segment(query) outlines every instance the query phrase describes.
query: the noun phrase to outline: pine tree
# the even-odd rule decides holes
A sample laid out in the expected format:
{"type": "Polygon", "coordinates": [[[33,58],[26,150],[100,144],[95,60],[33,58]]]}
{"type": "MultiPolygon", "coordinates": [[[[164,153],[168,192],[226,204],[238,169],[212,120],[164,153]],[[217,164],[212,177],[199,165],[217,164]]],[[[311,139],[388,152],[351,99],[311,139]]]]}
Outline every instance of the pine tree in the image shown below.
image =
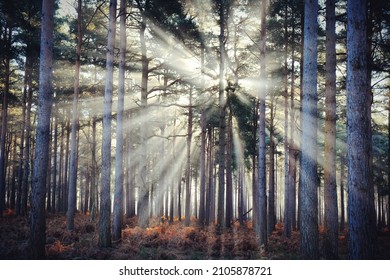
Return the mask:
{"type": "Polygon", "coordinates": [[[116,29],[116,14],[117,0],[110,0],[109,13],[108,44],[107,42],[106,74],[106,80],[104,98],[103,127],[102,152],[101,180],[100,203],[99,232],[99,247],[111,247],[111,196],[110,192],[111,168],[111,133],[112,111],[113,80],[114,60],[115,37],[116,29]]]}
{"type": "Polygon", "coordinates": [[[374,234],[375,226],[374,193],[372,181],[372,159],[371,136],[371,105],[370,82],[367,78],[368,65],[367,56],[367,11],[366,0],[360,1],[347,1],[347,22],[348,26],[347,35],[347,129],[348,165],[348,211],[349,233],[349,257],[352,259],[369,259],[373,258],[374,250],[374,234]]]}
{"type": "Polygon", "coordinates": [[[29,242],[32,258],[37,259],[41,259],[45,257],[45,232],[46,228],[45,217],[45,202],[47,170],[49,159],[48,149],[50,138],[50,121],[52,102],[52,90],[53,40],[54,26],[53,22],[54,14],[54,0],[43,0],[42,5],[41,36],[40,69],[39,84],[38,107],[38,124],[36,132],[36,144],[34,165],[32,183],[32,189],[30,203],[31,208],[30,217],[30,231],[29,242]]]}
{"type": "Polygon", "coordinates": [[[302,144],[301,165],[301,203],[300,248],[303,259],[319,259],[318,215],[318,210],[317,191],[319,180],[317,173],[317,40],[318,24],[317,20],[318,8],[318,0],[305,0],[304,38],[304,54],[303,77],[302,124],[302,144]]]}

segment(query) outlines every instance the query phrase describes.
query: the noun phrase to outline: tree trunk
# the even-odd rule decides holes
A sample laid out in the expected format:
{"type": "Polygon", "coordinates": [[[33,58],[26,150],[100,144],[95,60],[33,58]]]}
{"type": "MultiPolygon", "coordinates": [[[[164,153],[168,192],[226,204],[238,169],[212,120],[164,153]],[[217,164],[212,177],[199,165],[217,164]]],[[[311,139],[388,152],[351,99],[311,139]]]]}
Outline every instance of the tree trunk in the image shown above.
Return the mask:
{"type": "Polygon", "coordinates": [[[340,231],[344,231],[345,225],[345,205],[344,192],[345,172],[345,159],[343,155],[340,155],[340,213],[341,211],[340,220],[340,231]]]}
{"type": "MultiPolygon", "coordinates": [[[[252,160],[252,206],[253,212],[252,210],[253,216],[252,215],[253,226],[254,230],[257,235],[260,231],[259,219],[258,217],[259,211],[258,207],[259,205],[256,200],[257,200],[258,196],[258,180],[257,157],[256,152],[253,152],[251,160],[252,160]]],[[[252,135],[253,147],[256,147],[257,144],[258,120],[259,102],[256,100],[254,100],[253,107],[253,112],[252,127],[253,125],[252,135]]],[[[248,205],[250,205],[249,202],[248,205]]]]}
{"type": "Polygon", "coordinates": [[[118,89],[118,105],[117,116],[116,139],[116,150],[115,183],[114,206],[113,229],[113,240],[120,240],[124,214],[123,207],[123,185],[124,181],[123,152],[124,139],[123,138],[123,126],[124,106],[125,84],[126,56],[126,49],[127,45],[126,38],[126,0],[120,0],[120,59],[119,66],[118,89]]]}
{"type": "Polygon", "coordinates": [[[266,19],[267,1],[263,0],[261,4],[261,8],[260,17],[261,21],[260,36],[260,79],[263,85],[260,90],[259,99],[259,131],[258,154],[259,152],[258,161],[258,189],[256,202],[259,204],[258,210],[259,210],[258,216],[259,228],[258,236],[259,236],[260,245],[267,246],[267,216],[266,173],[266,105],[265,107],[266,99],[267,84],[266,65],[266,19]]]}
{"type": "Polygon", "coordinates": [[[270,124],[269,135],[270,139],[269,158],[269,185],[268,208],[268,235],[271,235],[275,228],[276,222],[276,213],[275,200],[276,202],[275,193],[276,193],[275,186],[275,152],[274,131],[275,127],[274,126],[274,121],[275,115],[274,111],[275,101],[275,96],[271,91],[270,117],[270,124]]]}
{"type": "Polygon", "coordinates": [[[116,14],[117,0],[110,0],[109,15],[108,37],[106,61],[106,80],[104,97],[104,101],[102,147],[101,183],[100,200],[99,234],[99,242],[98,240],[99,247],[111,247],[111,200],[110,196],[111,172],[111,133],[112,111],[113,80],[114,62],[115,35],[116,31],[116,14]]]}
{"type": "Polygon", "coordinates": [[[348,52],[347,61],[347,131],[348,163],[348,211],[349,233],[349,257],[352,259],[371,259],[374,255],[374,233],[375,227],[374,210],[374,193],[372,181],[372,159],[371,136],[371,105],[370,82],[367,78],[368,63],[367,58],[367,10],[366,0],[360,1],[348,1],[347,10],[348,31],[347,36],[347,48],[348,52]]]}
{"type": "Polygon", "coordinates": [[[219,145],[218,162],[219,166],[218,171],[218,193],[217,216],[217,232],[219,233],[224,227],[224,217],[225,207],[224,203],[225,191],[225,165],[226,135],[226,104],[225,81],[225,30],[226,20],[225,15],[227,7],[225,6],[227,5],[224,0],[220,1],[219,14],[219,23],[220,27],[219,44],[220,56],[219,61],[220,65],[219,70],[219,145]]]}
{"type": "Polygon", "coordinates": [[[87,163],[85,175],[85,182],[84,197],[84,201],[83,208],[81,208],[83,213],[86,214],[87,214],[89,210],[90,192],[90,163],[87,163]]]}
{"type": "Polygon", "coordinates": [[[189,104],[188,121],[187,150],[187,154],[186,159],[187,157],[186,168],[186,195],[185,216],[185,226],[189,226],[190,224],[191,212],[191,145],[192,141],[193,121],[192,100],[192,85],[190,89],[189,104]]]}
{"type": "MultiPolygon", "coordinates": [[[[15,209],[16,188],[16,180],[18,168],[17,169],[18,166],[14,164],[12,168],[12,175],[10,184],[9,188],[8,199],[8,207],[11,209],[15,209]]],[[[13,146],[12,160],[13,162],[17,162],[18,161],[17,148],[17,138],[15,134],[13,146]]]]}
{"type": "Polygon", "coordinates": [[[62,123],[61,128],[61,137],[60,150],[59,169],[59,175],[58,186],[59,190],[58,191],[57,208],[56,208],[58,212],[62,212],[63,190],[64,186],[63,185],[63,165],[64,145],[65,125],[66,124],[62,123]]]}
{"type": "Polygon", "coordinates": [[[318,24],[317,20],[318,8],[318,0],[305,0],[305,7],[304,32],[304,49],[303,82],[302,119],[302,143],[301,166],[301,205],[300,209],[301,213],[301,219],[300,248],[303,259],[319,259],[318,215],[318,204],[317,191],[319,183],[319,179],[317,173],[317,38],[318,24]]]}
{"type": "Polygon", "coordinates": [[[205,221],[205,225],[213,224],[214,223],[215,215],[215,209],[214,204],[215,206],[214,195],[215,190],[214,185],[214,179],[213,181],[214,175],[214,160],[213,156],[214,142],[213,129],[210,125],[208,128],[208,149],[207,153],[208,161],[208,184],[206,192],[205,221]]]}
{"type": "MultiPolygon", "coordinates": [[[[52,192],[52,205],[51,210],[52,208],[52,213],[55,213],[57,209],[56,208],[57,204],[56,203],[57,183],[57,155],[58,135],[58,120],[57,116],[53,116],[54,120],[54,136],[53,143],[53,167],[52,192]]],[[[56,107],[57,106],[54,106],[54,111],[56,107]]]]}
{"type": "MultiPolygon", "coordinates": [[[[388,178],[390,178],[390,93],[388,93],[388,160],[387,164],[388,164],[387,170],[387,174],[388,178]]],[[[390,180],[388,180],[387,185],[388,183],[388,189],[387,208],[387,225],[390,229],[390,180]]],[[[389,231],[389,236],[390,234],[390,230],[389,231]]]]}
{"type": "MultiPolygon", "coordinates": [[[[126,138],[124,139],[127,139],[126,144],[125,158],[126,174],[126,218],[130,218],[135,216],[135,190],[134,186],[135,176],[135,164],[132,163],[131,160],[133,156],[132,141],[132,139],[130,129],[127,132],[126,138]]],[[[131,118],[131,115],[128,116],[131,118]]]]}
{"type": "MultiPolygon", "coordinates": [[[[206,115],[205,108],[202,108],[201,111],[200,121],[201,123],[201,146],[200,153],[201,153],[200,157],[201,163],[200,161],[201,168],[200,173],[200,188],[199,209],[199,224],[202,228],[205,224],[205,217],[206,211],[205,213],[206,207],[205,209],[206,181],[206,115]]],[[[204,48],[202,48],[202,58],[201,56],[202,62],[202,70],[204,66],[204,58],[203,51],[204,53],[204,48]]]]}
{"type": "Polygon", "coordinates": [[[237,197],[238,199],[237,203],[238,207],[238,219],[241,226],[244,225],[244,212],[245,214],[244,207],[244,167],[242,166],[240,166],[238,170],[238,193],[237,197]]]}
{"type": "MultiPolygon", "coordinates": [[[[26,55],[25,70],[24,85],[22,101],[22,115],[21,130],[20,149],[18,167],[18,182],[16,200],[16,205],[15,209],[16,211],[16,215],[21,215],[22,194],[23,176],[24,167],[23,169],[24,163],[24,156],[26,133],[25,135],[27,119],[26,116],[27,104],[27,100],[28,88],[30,83],[32,72],[30,53],[27,51],[26,55]]],[[[29,50],[29,46],[27,46],[26,50],[29,50]]]]}
{"type": "Polygon", "coordinates": [[[288,123],[288,26],[287,22],[288,16],[288,5],[287,0],[285,4],[284,32],[284,41],[285,45],[284,54],[284,118],[284,166],[284,184],[285,188],[284,195],[284,234],[285,238],[291,238],[291,220],[292,216],[290,203],[289,178],[289,154],[288,131],[289,130],[288,123]]]}
{"type": "Polygon", "coordinates": [[[326,89],[325,112],[326,110],[325,129],[325,147],[324,178],[324,201],[325,205],[324,222],[325,229],[324,246],[324,252],[326,259],[338,259],[338,215],[337,194],[336,171],[336,85],[336,52],[335,13],[335,0],[327,0],[326,3],[326,89]]]}
{"type": "Polygon", "coordinates": [[[46,191],[47,189],[46,198],[46,208],[47,212],[51,212],[51,173],[52,165],[51,167],[52,152],[53,154],[52,147],[52,128],[54,123],[52,117],[51,119],[50,131],[49,142],[49,147],[48,145],[49,153],[48,158],[49,158],[48,162],[47,173],[47,182],[46,191]]]}
{"type": "Polygon", "coordinates": [[[296,167],[297,155],[296,151],[295,134],[295,100],[294,102],[295,94],[295,32],[295,23],[293,20],[292,27],[291,60],[291,76],[290,99],[290,129],[289,152],[288,159],[289,163],[288,174],[288,196],[289,202],[288,201],[291,223],[291,229],[296,229],[296,167]]]}
{"type": "Polygon", "coordinates": [[[149,188],[147,182],[146,174],[147,164],[146,160],[147,156],[147,129],[148,125],[145,121],[147,114],[147,99],[148,75],[149,61],[147,56],[147,52],[145,39],[146,23],[146,16],[142,14],[142,20],[141,24],[140,35],[142,58],[142,70],[141,93],[141,116],[143,122],[140,127],[141,147],[139,179],[138,206],[138,210],[137,212],[139,220],[139,225],[144,228],[148,227],[149,211],[149,188]]]}
{"type": "Polygon", "coordinates": [[[227,139],[226,148],[227,146],[226,155],[226,207],[225,224],[227,228],[230,228],[233,220],[233,180],[232,176],[233,171],[232,170],[233,158],[232,154],[233,150],[233,115],[232,110],[229,104],[228,117],[227,139]]]}
{"type": "Polygon", "coordinates": [[[36,141],[35,160],[33,172],[32,189],[30,200],[31,211],[30,214],[30,228],[29,243],[32,259],[43,259],[45,256],[45,232],[46,228],[45,217],[45,192],[47,173],[47,169],[49,160],[48,155],[48,151],[50,127],[50,119],[52,103],[52,78],[53,34],[54,26],[53,22],[54,12],[54,0],[43,0],[42,7],[41,34],[40,70],[39,83],[38,108],[38,123],[36,133],[36,141]]]}
{"type": "MultiPolygon", "coordinates": [[[[300,229],[301,221],[301,213],[300,209],[301,205],[301,189],[302,191],[301,184],[302,183],[301,176],[301,168],[302,140],[302,134],[298,133],[297,139],[297,143],[299,143],[299,150],[297,151],[298,155],[298,163],[297,168],[299,176],[298,185],[298,201],[297,210],[298,214],[297,221],[298,229],[300,229]]],[[[302,9],[301,12],[301,30],[300,63],[300,78],[299,76],[300,81],[300,85],[302,85],[303,83],[304,51],[304,46],[305,40],[303,35],[305,26],[304,25],[304,13],[302,9]]],[[[299,110],[299,126],[302,127],[302,108],[303,92],[303,88],[300,86],[299,97],[300,95],[299,110]]]]}
{"type": "Polygon", "coordinates": [[[8,19],[5,33],[6,33],[6,53],[4,62],[5,66],[4,88],[3,92],[2,115],[2,119],[0,143],[0,216],[1,218],[5,209],[5,203],[6,179],[6,158],[6,147],[8,119],[8,99],[10,83],[10,74],[11,76],[10,68],[11,54],[12,32],[12,23],[8,19]]]}
{"type": "Polygon", "coordinates": [[[70,119],[70,111],[68,108],[66,113],[67,117],[65,129],[66,129],[65,151],[65,156],[64,154],[65,160],[64,166],[63,193],[63,203],[62,208],[64,212],[67,212],[68,204],[68,198],[67,200],[69,189],[69,156],[70,148],[69,150],[71,132],[70,119]]]}
{"type": "Polygon", "coordinates": [[[82,21],[82,0],[78,0],[77,15],[78,15],[77,22],[77,37],[76,58],[74,84],[73,107],[72,132],[71,130],[71,145],[70,168],[69,188],[68,199],[67,224],[67,230],[74,230],[74,218],[76,210],[76,201],[77,193],[76,195],[77,179],[77,158],[78,154],[77,137],[78,125],[79,119],[78,106],[78,102],[80,90],[80,75],[82,38],[82,31],[81,27],[82,21]]]}
{"type": "Polygon", "coordinates": [[[98,203],[98,178],[96,154],[96,145],[97,147],[96,138],[96,117],[92,117],[92,137],[91,158],[91,165],[92,163],[91,170],[91,200],[90,204],[91,212],[91,219],[93,222],[96,218],[99,210],[98,203]]]}

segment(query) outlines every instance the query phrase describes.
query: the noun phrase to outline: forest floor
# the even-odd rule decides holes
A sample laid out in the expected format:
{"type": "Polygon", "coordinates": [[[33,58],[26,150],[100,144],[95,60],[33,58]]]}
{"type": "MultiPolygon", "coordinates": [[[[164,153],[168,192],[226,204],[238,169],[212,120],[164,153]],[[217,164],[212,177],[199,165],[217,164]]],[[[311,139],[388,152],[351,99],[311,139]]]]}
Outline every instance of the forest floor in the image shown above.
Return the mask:
{"type": "MultiPolygon", "coordinates": [[[[142,229],[137,226],[135,219],[125,219],[125,226],[122,232],[122,241],[113,244],[112,248],[106,249],[100,249],[97,245],[98,238],[96,222],[91,222],[89,215],[76,214],[74,231],[67,231],[66,226],[66,216],[59,214],[47,214],[46,249],[47,259],[111,259],[115,260],[124,259],[163,260],[170,259],[179,260],[190,259],[194,260],[215,259],[287,259],[299,259],[299,231],[293,231],[291,239],[285,239],[283,235],[283,226],[278,224],[275,231],[269,238],[267,251],[259,247],[251,224],[240,226],[237,222],[232,228],[217,236],[214,227],[202,229],[195,226],[185,227],[182,222],[176,221],[172,224],[155,220],[150,222],[150,228],[142,229]]],[[[6,211],[0,221],[0,259],[6,260],[19,259],[30,259],[26,252],[29,230],[26,217],[16,217],[12,211],[6,211]]],[[[388,228],[382,231],[378,231],[378,247],[375,259],[390,259],[390,236],[388,228]]],[[[349,232],[345,231],[339,235],[339,251],[341,259],[346,259],[348,255],[347,241],[349,232]]],[[[322,231],[320,227],[320,242],[322,238],[322,231]]]]}

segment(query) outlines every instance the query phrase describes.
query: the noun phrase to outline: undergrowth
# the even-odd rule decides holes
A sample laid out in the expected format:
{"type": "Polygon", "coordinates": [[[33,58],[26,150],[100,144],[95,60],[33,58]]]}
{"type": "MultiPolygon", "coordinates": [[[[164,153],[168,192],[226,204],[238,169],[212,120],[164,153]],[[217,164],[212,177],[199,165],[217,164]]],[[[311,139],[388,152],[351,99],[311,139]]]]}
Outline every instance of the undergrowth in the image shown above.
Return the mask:
{"type": "MultiPolygon", "coordinates": [[[[293,231],[291,239],[286,239],[283,235],[283,224],[278,224],[268,240],[267,248],[259,246],[251,223],[247,222],[244,226],[236,223],[228,229],[224,230],[222,234],[217,234],[214,226],[199,228],[196,224],[196,220],[191,220],[191,226],[186,227],[177,219],[171,224],[165,220],[157,219],[151,219],[149,228],[144,229],[137,226],[137,218],[125,219],[121,240],[113,243],[113,247],[104,249],[98,247],[97,221],[91,221],[90,216],[77,213],[75,219],[75,227],[73,231],[66,230],[66,218],[64,214],[48,214],[46,221],[46,259],[109,259],[118,260],[122,259],[161,260],[182,260],[227,259],[231,260],[238,259],[242,260],[255,259],[299,259],[299,231],[293,231]]],[[[26,217],[17,217],[13,211],[7,210],[0,220],[0,259],[29,259],[28,250],[29,229],[26,217]]],[[[390,259],[390,236],[387,228],[383,231],[378,232],[378,242],[377,259],[390,259]]],[[[347,246],[348,230],[339,233],[339,254],[341,259],[346,259],[348,255],[347,246]]],[[[323,231],[320,226],[320,244],[322,239],[323,231]]]]}

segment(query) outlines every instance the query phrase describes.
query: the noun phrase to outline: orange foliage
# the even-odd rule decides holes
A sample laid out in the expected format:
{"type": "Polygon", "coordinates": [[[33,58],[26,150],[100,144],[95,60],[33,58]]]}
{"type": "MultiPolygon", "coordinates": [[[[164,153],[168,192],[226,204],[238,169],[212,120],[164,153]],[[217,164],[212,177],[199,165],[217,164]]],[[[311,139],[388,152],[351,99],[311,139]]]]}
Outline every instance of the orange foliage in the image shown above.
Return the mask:
{"type": "MultiPolygon", "coordinates": [[[[120,242],[115,242],[112,249],[100,249],[97,245],[98,236],[96,221],[90,221],[90,216],[77,213],[75,219],[75,229],[71,231],[66,230],[66,216],[61,214],[47,214],[46,247],[47,259],[179,259],[299,259],[299,231],[293,231],[291,239],[286,239],[283,234],[283,224],[277,224],[273,233],[268,240],[268,246],[260,248],[251,223],[243,225],[236,223],[218,235],[215,230],[215,226],[211,225],[203,229],[196,226],[197,221],[193,220],[190,227],[185,227],[179,220],[170,225],[166,219],[151,219],[149,228],[145,229],[141,228],[137,225],[137,218],[125,219],[125,226],[122,231],[122,238],[120,242]]],[[[0,218],[0,259],[21,259],[26,258],[29,230],[26,217],[15,217],[13,211],[7,211],[7,217],[0,218]]],[[[387,228],[378,234],[378,241],[381,245],[378,250],[378,259],[389,259],[390,245],[390,239],[387,228]]],[[[348,231],[346,230],[339,235],[340,258],[344,259],[348,257],[348,231]]],[[[323,236],[320,229],[320,242],[323,236]]]]}

